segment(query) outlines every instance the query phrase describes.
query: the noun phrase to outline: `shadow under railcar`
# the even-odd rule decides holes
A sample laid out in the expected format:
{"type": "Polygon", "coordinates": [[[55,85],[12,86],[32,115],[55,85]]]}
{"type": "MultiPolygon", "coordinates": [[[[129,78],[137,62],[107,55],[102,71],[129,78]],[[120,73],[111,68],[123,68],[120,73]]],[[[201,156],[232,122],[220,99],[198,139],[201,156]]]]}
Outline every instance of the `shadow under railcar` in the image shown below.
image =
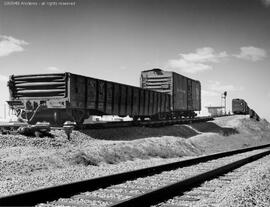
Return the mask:
{"type": "Polygon", "coordinates": [[[220,134],[224,136],[229,136],[229,135],[238,133],[238,131],[233,128],[221,127],[212,122],[202,122],[198,123],[193,123],[189,125],[177,125],[158,127],[136,127],[138,126],[128,127],[107,128],[99,129],[92,129],[78,130],[90,137],[97,139],[106,140],[126,140],[126,141],[153,137],[172,136],[176,137],[187,138],[198,135],[200,132],[204,133],[211,132],[220,134]]]}

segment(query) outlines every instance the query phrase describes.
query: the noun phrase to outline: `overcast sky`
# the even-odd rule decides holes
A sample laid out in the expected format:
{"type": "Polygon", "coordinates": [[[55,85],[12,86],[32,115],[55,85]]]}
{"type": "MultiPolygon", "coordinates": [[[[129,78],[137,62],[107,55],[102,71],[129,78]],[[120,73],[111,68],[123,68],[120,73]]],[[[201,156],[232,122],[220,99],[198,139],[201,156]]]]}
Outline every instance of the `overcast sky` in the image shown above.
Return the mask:
{"type": "MultiPolygon", "coordinates": [[[[220,105],[221,92],[228,91],[228,110],[231,110],[231,98],[243,98],[262,117],[267,118],[270,122],[270,79],[270,0],[107,0],[69,1],[73,5],[47,5],[48,1],[31,1],[33,3],[38,2],[38,5],[14,5],[14,1],[8,1],[0,0],[0,84],[1,102],[8,99],[8,89],[6,85],[9,75],[14,74],[69,72],[139,86],[139,79],[140,71],[153,68],[160,68],[176,72],[201,81],[203,107],[220,105]]],[[[2,112],[0,107],[0,117],[2,112]]]]}

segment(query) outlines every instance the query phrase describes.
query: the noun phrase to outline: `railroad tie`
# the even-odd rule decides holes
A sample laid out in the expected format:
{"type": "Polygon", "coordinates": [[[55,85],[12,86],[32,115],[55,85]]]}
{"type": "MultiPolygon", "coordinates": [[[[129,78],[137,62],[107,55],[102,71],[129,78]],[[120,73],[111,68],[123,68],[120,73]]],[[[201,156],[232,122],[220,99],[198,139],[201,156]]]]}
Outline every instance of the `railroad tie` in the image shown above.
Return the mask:
{"type": "Polygon", "coordinates": [[[199,191],[195,192],[189,192],[185,193],[185,195],[192,196],[196,196],[201,197],[202,196],[207,197],[211,194],[203,192],[197,192],[199,191]]]}
{"type": "Polygon", "coordinates": [[[182,201],[199,201],[200,199],[200,198],[187,195],[183,195],[185,196],[175,197],[175,200],[182,201]]]}
{"type": "Polygon", "coordinates": [[[122,199],[113,198],[103,197],[96,195],[84,195],[80,194],[82,195],[78,195],[71,197],[73,198],[87,200],[95,200],[109,202],[120,202],[118,201],[122,199]]]}
{"type": "Polygon", "coordinates": [[[52,204],[56,204],[58,206],[68,206],[81,207],[85,207],[90,206],[88,204],[84,203],[78,203],[70,201],[56,201],[52,204]]]}
{"type": "Polygon", "coordinates": [[[198,190],[208,192],[213,192],[217,189],[215,188],[211,187],[213,188],[209,187],[199,187],[198,190]]]}
{"type": "Polygon", "coordinates": [[[148,188],[139,187],[131,186],[126,187],[125,185],[125,187],[119,186],[111,186],[106,189],[119,189],[128,190],[126,191],[131,190],[132,191],[133,190],[137,190],[142,192],[143,193],[148,192],[146,191],[150,191],[150,189],[148,188]]]}
{"type": "Polygon", "coordinates": [[[135,192],[133,193],[125,191],[122,192],[112,191],[113,188],[109,189],[104,189],[104,192],[110,194],[120,194],[124,196],[136,196],[142,194],[140,192],[136,193],[135,192]]]}
{"type": "Polygon", "coordinates": [[[187,205],[174,204],[164,204],[159,207],[191,207],[187,205]]]}
{"type": "Polygon", "coordinates": [[[232,180],[232,178],[231,178],[222,177],[218,178],[221,182],[230,183],[232,180]]]}

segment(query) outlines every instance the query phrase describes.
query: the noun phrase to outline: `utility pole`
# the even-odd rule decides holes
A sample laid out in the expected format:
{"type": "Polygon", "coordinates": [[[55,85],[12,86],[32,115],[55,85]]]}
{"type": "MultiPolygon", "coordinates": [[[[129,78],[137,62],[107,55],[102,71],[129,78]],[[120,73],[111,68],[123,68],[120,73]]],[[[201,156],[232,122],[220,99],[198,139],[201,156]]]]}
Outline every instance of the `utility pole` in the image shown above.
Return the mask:
{"type": "Polygon", "coordinates": [[[226,114],[226,102],[227,92],[226,90],[223,94],[222,92],[221,99],[222,102],[222,99],[224,99],[224,104],[225,116],[226,114]]]}

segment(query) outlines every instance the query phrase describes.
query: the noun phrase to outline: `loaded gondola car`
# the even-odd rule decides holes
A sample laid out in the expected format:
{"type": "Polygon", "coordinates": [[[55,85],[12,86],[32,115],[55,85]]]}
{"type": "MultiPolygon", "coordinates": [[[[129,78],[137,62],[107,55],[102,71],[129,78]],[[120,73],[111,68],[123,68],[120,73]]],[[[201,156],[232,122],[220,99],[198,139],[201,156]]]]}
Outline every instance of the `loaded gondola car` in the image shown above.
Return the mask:
{"type": "Polygon", "coordinates": [[[114,115],[125,116],[129,115],[135,119],[150,117],[156,114],[170,111],[170,95],[123,84],[83,76],[70,73],[62,73],[58,74],[42,74],[10,76],[8,84],[10,92],[10,99],[8,102],[11,108],[15,110],[20,118],[28,120],[29,123],[35,123],[38,121],[47,121],[54,125],[62,125],[66,120],[74,121],[79,124],[91,115],[114,115]]]}

